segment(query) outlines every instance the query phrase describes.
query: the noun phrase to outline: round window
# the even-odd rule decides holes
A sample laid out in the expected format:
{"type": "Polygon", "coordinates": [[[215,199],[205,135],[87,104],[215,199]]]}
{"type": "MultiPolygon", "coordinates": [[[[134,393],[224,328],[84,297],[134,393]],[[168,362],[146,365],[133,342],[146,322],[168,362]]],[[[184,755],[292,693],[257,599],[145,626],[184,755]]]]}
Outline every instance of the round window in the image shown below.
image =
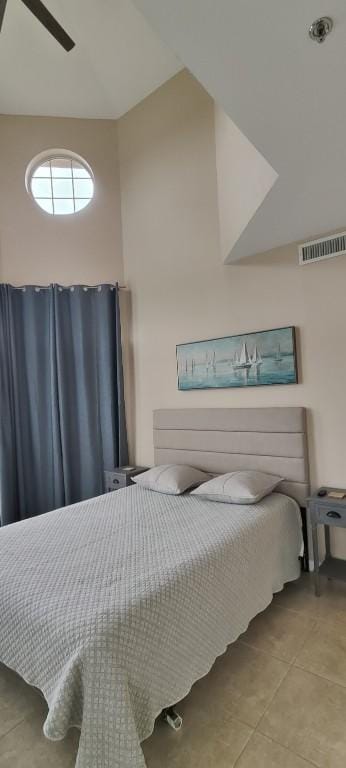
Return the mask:
{"type": "Polygon", "coordinates": [[[94,181],[91,169],[84,159],[71,152],[64,150],[51,150],[40,155],[33,159],[29,165],[26,175],[26,186],[28,191],[40,207],[49,214],[56,215],[63,215],[74,214],[86,207],[94,196],[94,181]]]}

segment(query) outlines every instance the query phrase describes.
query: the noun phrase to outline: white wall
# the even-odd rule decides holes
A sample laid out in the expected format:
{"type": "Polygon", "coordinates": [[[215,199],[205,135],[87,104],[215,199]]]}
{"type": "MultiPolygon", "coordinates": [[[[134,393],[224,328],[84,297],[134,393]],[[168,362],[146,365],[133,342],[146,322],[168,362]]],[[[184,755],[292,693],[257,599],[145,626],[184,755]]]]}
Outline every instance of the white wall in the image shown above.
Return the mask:
{"type": "MultiPolygon", "coordinates": [[[[120,120],[118,125],[124,255],[126,280],[132,292],[133,314],[132,341],[135,389],[133,399],[134,428],[133,435],[134,454],[138,463],[149,464],[153,461],[152,410],[161,407],[227,407],[303,405],[309,409],[310,454],[313,484],[346,485],[346,406],[346,357],[343,353],[346,322],[346,259],[342,257],[307,267],[299,267],[296,246],[291,245],[231,266],[223,266],[220,252],[213,101],[187,73],[182,73],[161,88],[120,120]],[[177,391],[175,349],[177,343],[281,326],[295,325],[298,330],[300,381],[299,385],[183,392],[177,391]]],[[[339,531],[334,543],[335,553],[341,556],[346,550],[345,531],[339,531]]]]}

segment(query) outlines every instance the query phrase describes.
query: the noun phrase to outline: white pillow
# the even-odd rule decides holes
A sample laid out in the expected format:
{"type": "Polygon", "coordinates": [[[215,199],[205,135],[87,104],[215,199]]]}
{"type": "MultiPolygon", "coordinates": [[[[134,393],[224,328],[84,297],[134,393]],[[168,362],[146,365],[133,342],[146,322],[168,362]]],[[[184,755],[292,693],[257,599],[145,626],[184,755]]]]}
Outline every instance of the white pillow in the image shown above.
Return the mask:
{"type": "Polygon", "coordinates": [[[189,488],[193,487],[204,482],[210,478],[210,474],[206,473],[187,465],[162,465],[154,467],[140,474],[136,475],[132,478],[134,482],[142,487],[166,494],[179,495],[189,488]]]}
{"type": "Polygon", "coordinates": [[[237,471],[218,476],[202,484],[195,490],[191,493],[214,501],[225,502],[237,504],[252,504],[257,502],[267,495],[271,493],[274,489],[284,478],[272,474],[268,474],[258,471],[237,471]]]}

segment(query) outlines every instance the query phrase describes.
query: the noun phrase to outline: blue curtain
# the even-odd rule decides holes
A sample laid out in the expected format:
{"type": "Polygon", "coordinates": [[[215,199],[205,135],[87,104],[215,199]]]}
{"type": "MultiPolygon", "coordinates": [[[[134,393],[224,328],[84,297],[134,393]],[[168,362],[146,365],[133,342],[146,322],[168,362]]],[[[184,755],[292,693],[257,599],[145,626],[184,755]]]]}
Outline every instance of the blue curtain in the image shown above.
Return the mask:
{"type": "Polygon", "coordinates": [[[41,288],[30,286],[19,288],[0,284],[0,524],[4,525],[100,494],[104,489],[104,470],[127,463],[128,456],[125,416],[118,287],[109,285],[64,287],[57,285],[41,288]]]}

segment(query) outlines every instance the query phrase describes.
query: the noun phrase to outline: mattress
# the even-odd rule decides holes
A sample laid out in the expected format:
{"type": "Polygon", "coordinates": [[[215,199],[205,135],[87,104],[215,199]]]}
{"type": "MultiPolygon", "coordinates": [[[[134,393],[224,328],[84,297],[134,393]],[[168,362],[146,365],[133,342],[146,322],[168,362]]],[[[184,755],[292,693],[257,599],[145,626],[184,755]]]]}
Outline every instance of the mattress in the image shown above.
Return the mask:
{"type": "Polygon", "coordinates": [[[189,496],[168,496],[133,486],[0,529],[0,660],[44,693],[49,709],[43,732],[52,740],[62,739],[72,725],[82,728],[76,768],[142,768],[145,764],[140,744],[153,730],[155,718],[163,708],[175,703],[186,695],[194,682],[208,672],[217,656],[247,628],[249,621],[269,604],[274,593],[282,589],[284,583],[300,576],[298,557],[301,546],[301,526],[298,505],[289,497],[276,493],[251,506],[218,503],[189,496]]]}

